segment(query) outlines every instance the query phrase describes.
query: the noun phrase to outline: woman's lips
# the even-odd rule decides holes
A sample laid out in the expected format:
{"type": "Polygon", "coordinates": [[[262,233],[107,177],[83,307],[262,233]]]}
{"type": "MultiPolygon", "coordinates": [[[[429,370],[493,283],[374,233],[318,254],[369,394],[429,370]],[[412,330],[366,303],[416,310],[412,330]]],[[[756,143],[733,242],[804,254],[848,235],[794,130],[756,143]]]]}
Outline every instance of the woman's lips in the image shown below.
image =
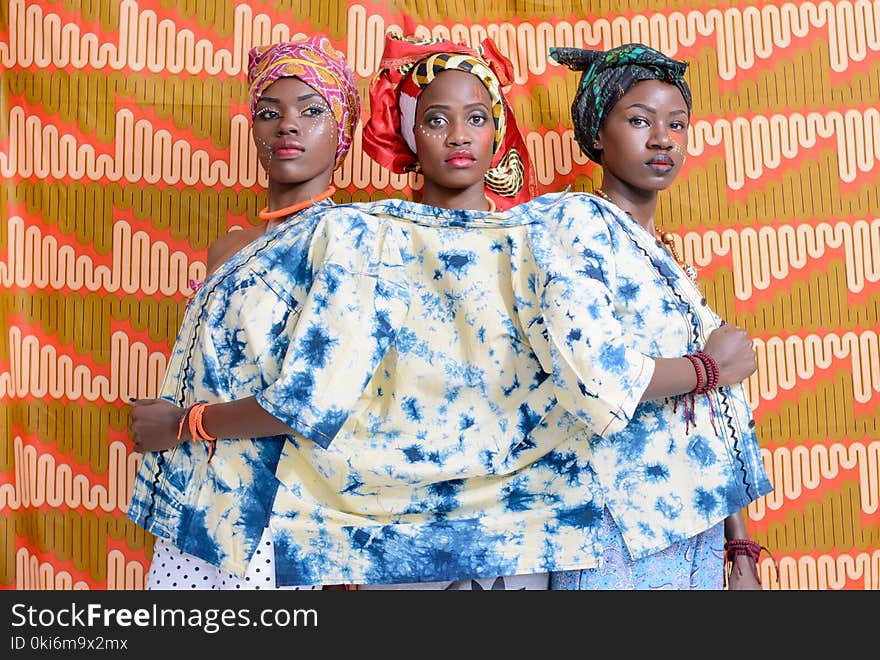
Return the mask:
{"type": "Polygon", "coordinates": [[[453,153],[446,159],[446,163],[455,168],[467,168],[472,166],[477,161],[473,154],[467,151],[458,151],[453,153]]]}
{"type": "Polygon", "coordinates": [[[295,142],[283,142],[273,146],[273,155],[279,158],[295,158],[301,155],[305,150],[304,146],[295,142]]]}
{"type": "Polygon", "coordinates": [[[668,156],[655,156],[645,164],[652,169],[663,172],[667,172],[674,168],[674,161],[668,156]]]}

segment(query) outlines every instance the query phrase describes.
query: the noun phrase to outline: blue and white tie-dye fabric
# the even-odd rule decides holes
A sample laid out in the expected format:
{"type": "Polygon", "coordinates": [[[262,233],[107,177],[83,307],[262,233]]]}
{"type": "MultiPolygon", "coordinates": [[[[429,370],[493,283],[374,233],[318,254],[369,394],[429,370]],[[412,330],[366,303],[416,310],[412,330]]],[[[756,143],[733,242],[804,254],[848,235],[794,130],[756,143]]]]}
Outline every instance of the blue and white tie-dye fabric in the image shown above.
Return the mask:
{"type": "MultiPolygon", "coordinates": [[[[672,398],[648,401],[611,415],[606,388],[631,381],[643,367],[644,356],[676,358],[701,348],[711,331],[723,322],[708,306],[706,299],[662,245],[619,208],[591,195],[567,195],[534,236],[535,256],[545,274],[541,279],[541,304],[556,379],[572,373],[573,379],[559,381],[560,401],[593,431],[591,462],[607,504],[634,560],[703,532],[773,489],[764,467],[744,386],[721,387],[694,399],[694,418],[688,426],[683,405],[672,398]]],[[[531,336],[534,345],[542,338],[531,336]]]]}
{"type": "Polygon", "coordinates": [[[370,205],[325,206],[304,212],[242,250],[207,280],[191,302],[171,357],[161,395],[183,406],[195,400],[222,401],[251,396],[297,431],[288,438],[219,440],[210,465],[203,445],[189,443],[144,457],[128,516],[185,552],[242,575],[268,520],[273,530],[279,585],[435,581],[521,574],[596,565],[592,531],[601,521],[601,505],[594,505],[588,442],[571,442],[564,452],[554,449],[585,429],[557,405],[554,381],[526,340],[522,314],[535,317],[534,262],[528,259],[527,236],[544,211],[540,204],[501,215],[448,211],[392,200],[370,205]]]}
{"type": "Polygon", "coordinates": [[[643,247],[611,211],[586,195],[547,195],[503,213],[443,210],[398,200],[311,209],[253,243],[213,274],[192,301],[172,355],[162,396],[183,406],[194,400],[223,401],[251,395],[296,431],[286,438],[221,440],[210,465],[203,446],[191,444],[144,457],[128,516],[182,549],[233,573],[242,574],[268,520],[274,535],[278,584],[434,582],[594,567],[600,554],[597,537],[606,500],[632,552],[640,554],[701,532],[769,490],[742,391],[733,388],[712,394],[725,422],[715,436],[705,403],[697,402],[697,427],[686,434],[681,409],[672,415],[672,401],[638,403],[653,374],[653,355],[677,357],[699,345],[719,319],[699,304],[699,292],[676,293],[674,262],[648,239],[643,247]],[[616,267],[628,259],[641,270],[632,278],[616,267]]]}
{"type": "Polygon", "coordinates": [[[278,466],[279,486],[272,526],[290,561],[279,565],[279,583],[343,582],[389,583],[533,573],[565,566],[596,566],[596,541],[606,494],[632,552],[643,555],[705,530],[769,490],[742,388],[713,393],[727,427],[715,435],[706,402],[697,402],[698,426],[686,433],[684,417],[672,400],[639,404],[653,373],[652,355],[676,357],[693,350],[719,322],[692,284],[685,298],[675,293],[677,266],[635,223],[626,229],[643,232],[648,252],[625,231],[618,218],[586,195],[547,195],[500,214],[445,210],[394,200],[369,205],[369,213],[400,225],[411,301],[407,316],[353,411],[328,448],[294,440],[286,445],[278,466]],[[635,268],[635,277],[626,276],[623,266],[635,268]]]}
{"type": "MultiPolygon", "coordinates": [[[[277,548],[287,559],[277,562],[279,584],[307,584],[320,581],[371,584],[452,580],[544,572],[564,566],[593,566],[597,562],[593,531],[600,525],[602,508],[594,503],[594,483],[588,464],[590,448],[584,426],[559,405],[548,351],[542,346],[543,360],[529,343],[525,324],[539,322],[535,261],[531,257],[529,236],[556,200],[545,198],[501,214],[440,209],[395,199],[361,206],[369,215],[394,226],[408,289],[409,310],[394,331],[394,339],[349,415],[327,447],[295,436],[285,446],[277,470],[280,483],[271,522],[277,548]]],[[[309,372],[308,381],[321,387],[331,378],[351,378],[352,371],[334,357],[309,372]]],[[[343,324],[323,340],[341,348],[361,339],[343,324]]],[[[634,400],[613,402],[614,407],[634,408],[640,389],[623,393],[634,400]]],[[[317,311],[308,322],[324,328],[326,320],[317,311]]],[[[286,397],[279,392],[278,415],[286,397]]]]}
{"type": "MultiPolygon", "coordinates": [[[[325,202],[305,211],[245,247],[213,273],[190,301],[170,358],[159,396],[184,407],[195,401],[221,402],[256,396],[272,411],[273,394],[283,389],[285,421],[316,442],[327,444],[340,420],[344,420],[392,338],[387,332],[406,312],[409,300],[395,240],[386,241],[383,233],[391,226],[359,213],[342,213],[323,221],[323,216],[333,205],[325,202]],[[301,313],[311,314],[313,308],[323,311],[330,329],[343,328],[359,339],[333,354],[340,368],[322,390],[307,381],[311,365],[322,359],[327,328],[314,328],[309,322],[299,323],[301,313]]],[[[127,516],[149,531],[174,543],[179,549],[242,576],[267,523],[277,487],[275,470],[285,439],[281,437],[219,441],[210,465],[204,444],[184,443],[174,449],[145,455],[136,480],[127,516]]]]}

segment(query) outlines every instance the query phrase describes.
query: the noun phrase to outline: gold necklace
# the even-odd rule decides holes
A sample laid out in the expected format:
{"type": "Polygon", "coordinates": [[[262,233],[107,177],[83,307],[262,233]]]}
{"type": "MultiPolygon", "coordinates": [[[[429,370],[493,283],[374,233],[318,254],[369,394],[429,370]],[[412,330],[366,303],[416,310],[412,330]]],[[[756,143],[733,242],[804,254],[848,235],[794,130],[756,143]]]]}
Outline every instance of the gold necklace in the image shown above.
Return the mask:
{"type": "MultiPolygon", "coordinates": [[[[682,269],[692,282],[697,282],[697,271],[694,266],[684,261],[680,256],[675,246],[675,234],[664,230],[661,226],[655,225],[654,229],[661,242],[666,248],[676,262],[682,269]]],[[[596,188],[595,192],[598,196],[619,207],[601,188],[596,188]]],[[[631,213],[627,212],[626,213],[632,217],[631,213]]]]}

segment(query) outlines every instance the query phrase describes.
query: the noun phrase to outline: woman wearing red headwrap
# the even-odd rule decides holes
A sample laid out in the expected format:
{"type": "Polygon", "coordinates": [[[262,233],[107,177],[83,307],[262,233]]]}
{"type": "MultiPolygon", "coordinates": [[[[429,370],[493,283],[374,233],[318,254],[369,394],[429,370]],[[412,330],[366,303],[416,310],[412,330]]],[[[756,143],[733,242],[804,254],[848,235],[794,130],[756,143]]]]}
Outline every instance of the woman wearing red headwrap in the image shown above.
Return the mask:
{"type": "MultiPolygon", "coordinates": [[[[395,173],[418,172],[422,177],[421,204],[442,208],[481,211],[505,209],[535,197],[529,155],[503,90],[512,80],[512,65],[488,38],[476,49],[439,39],[402,38],[389,32],[380,68],[370,87],[371,115],[364,128],[363,147],[369,156],[395,173]]],[[[543,572],[523,575],[480,577],[448,581],[393,584],[365,584],[358,588],[366,590],[421,589],[469,590],[512,589],[548,589],[548,574],[543,572]]]]}
{"type": "Polygon", "coordinates": [[[440,39],[403,38],[389,32],[380,66],[370,88],[371,114],[363,130],[363,149],[369,156],[395,173],[420,172],[423,176],[422,203],[447,208],[504,210],[535,197],[535,185],[529,154],[503,89],[512,83],[512,63],[497,50],[492,40],[486,39],[476,48],[440,39]],[[454,105],[463,116],[457,125],[448,115],[454,105]],[[474,142],[467,129],[482,137],[482,142],[474,142]]]}

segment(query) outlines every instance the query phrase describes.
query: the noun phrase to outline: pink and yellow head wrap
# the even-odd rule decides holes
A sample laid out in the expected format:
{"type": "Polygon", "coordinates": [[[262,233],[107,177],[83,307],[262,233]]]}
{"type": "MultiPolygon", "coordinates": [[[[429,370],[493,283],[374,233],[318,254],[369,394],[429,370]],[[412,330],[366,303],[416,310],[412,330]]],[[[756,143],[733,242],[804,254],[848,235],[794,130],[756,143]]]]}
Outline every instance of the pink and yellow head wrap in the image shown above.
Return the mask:
{"type": "Polygon", "coordinates": [[[338,138],[336,157],[337,166],[341,163],[351,147],[354,131],[360,119],[361,104],[353,74],[342,54],[332,46],[328,38],[320,35],[299,41],[283,42],[267,46],[258,46],[250,49],[247,76],[250,112],[253,119],[258,101],[267,87],[280,78],[297,77],[320,93],[329,105],[337,124],[338,138]]]}

